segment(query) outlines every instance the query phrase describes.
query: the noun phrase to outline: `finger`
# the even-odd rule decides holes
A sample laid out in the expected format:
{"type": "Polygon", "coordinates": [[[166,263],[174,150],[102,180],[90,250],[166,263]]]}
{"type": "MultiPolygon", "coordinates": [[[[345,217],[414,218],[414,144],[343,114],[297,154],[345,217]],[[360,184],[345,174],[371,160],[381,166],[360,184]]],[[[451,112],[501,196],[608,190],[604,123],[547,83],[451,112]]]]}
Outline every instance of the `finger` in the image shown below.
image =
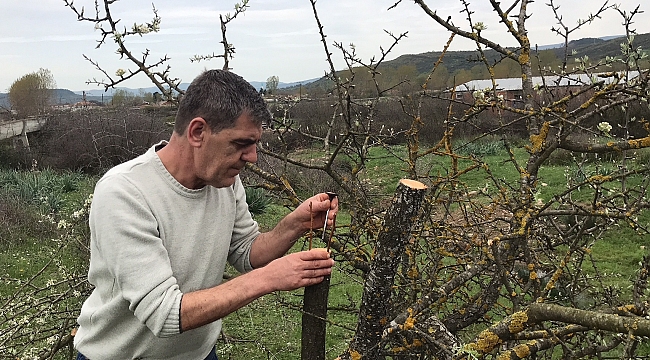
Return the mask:
{"type": "Polygon", "coordinates": [[[312,210],[317,211],[325,211],[331,208],[331,202],[329,198],[329,195],[325,193],[319,193],[311,198],[310,200],[307,200],[312,202],[312,210]]]}
{"type": "Polygon", "coordinates": [[[305,278],[306,285],[304,286],[309,286],[318,284],[322,282],[325,278],[324,276],[320,276],[322,277],[317,277],[306,279],[305,278]]]}
{"type": "Polygon", "coordinates": [[[334,262],[331,258],[326,260],[321,260],[311,261],[307,263],[307,267],[304,269],[319,269],[330,268],[334,266],[334,262]]]}
{"type": "Polygon", "coordinates": [[[315,248],[308,251],[304,251],[299,253],[300,255],[300,259],[304,261],[318,260],[329,259],[330,255],[326,248],[315,248]]]}
{"type": "Polygon", "coordinates": [[[331,201],[330,205],[330,209],[333,211],[337,211],[339,203],[338,196],[337,196],[331,201]]]}
{"type": "Polygon", "coordinates": [[[314,278],[323,277],[331,274],[331,268],[325,268],[323,269],[314,269],[307,271],[305,277],[308,278],[314,278]]]}
{"type": "Polygon", "coordinates": [[[318,196],[319,201],[326,201],[330,199],[328,194],[323,192],[316,195],[317,198],[318,196]]]}

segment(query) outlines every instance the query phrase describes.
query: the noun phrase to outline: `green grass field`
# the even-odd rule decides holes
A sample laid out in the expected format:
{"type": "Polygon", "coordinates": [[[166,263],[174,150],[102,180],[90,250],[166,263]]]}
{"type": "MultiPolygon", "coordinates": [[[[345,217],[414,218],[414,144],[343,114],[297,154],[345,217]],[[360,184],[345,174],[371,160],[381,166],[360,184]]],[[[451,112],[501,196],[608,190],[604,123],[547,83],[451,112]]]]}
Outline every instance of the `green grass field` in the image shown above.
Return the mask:
{"type": "MultiPolygon", "coordinates": [[[[0,298],[5,299],[11,296],[20,283],[28,280],[55,256],[59,259],[56,266],[45,270],[41,285],[61,275],[61,268],[74,270],[85,269],[87,260],[78,244],[72,244],[59,253],[61,235],[67,230],[60,228],[60,221],[71,218],[80,209],[92,190],[95,178],[68,172],[45,171],[38,173],[2,170],[0,174],[0,220],[4,223],[0,232],[0,298]]],[[[296,359],[300,351],[300,339],[302,299],[300,291],[272,294],[263,297],[224,319],[224,336],[218,345],[220,359],[296,359]]],[[[629,227],[621,226],[608,231],[602,240],[593,245],[591,255],[600,262],[599,272],[609,274],[605,278],[608,286],[628,287],[641,259],[648,251],[650,235],[638,233],[629,227]]],[[[329,304],[333,308],[328,315],[327,359],[333,359],[345,349],[356,325],[356,308],[361,296],[362,286],[358,279],[336,269],[332,277],[329,304]]],[[[405,166],[380,149],[372,149],[372,157],[362,175],[372,181],[379,191],[389,196],[405,173],[405,166]]],[[[543,201],[567,187],[567,172],[576,171],[571,165],[549,165],[541,169],[539,181],[544,183],[538,195],[543,201]]],[[[483,159],[496,178],[514,182],[520,175],[507,160],[506,152],[497,148],[484,150],[483,159]]],[[[288,210],[279,204],[270,204],[264,213],[254,216],[263,229],[270,229],[288,210]]],[[[463,176],[462,181],[468,189],[484,188],[488,179],[483,171],[473,171],[463,176]]],[[[445,173],[451,165],[446,161],[430,160],[419,164],[431,174],[445,173]]],[[[589,165],[585,168],[592,174],[615,168],[613,164],[604,166],[589,165]]],[[[83,238],[88,233],[83,225],[75,224],[75,234],[83,238]]],[[[639,215],[639,223],[650,224],[650,214],[646,213],[639,215]]],[[[306,243],[299,241],[291,251],[303,250],[306,243]]],[[[586,189],[578,194],[588,200],[592,193],[586,189]]],[[[515,149],[516,157],[524,158],[524,149],[515,149]]],[[[470,165],[470,160],[460,160],[459,167],[470,165]]],[[[345,207],[338,220],[345,224],[345,207]]],[[[396,147],[395,152],[405,156],[405,149],[396,147]]]]}

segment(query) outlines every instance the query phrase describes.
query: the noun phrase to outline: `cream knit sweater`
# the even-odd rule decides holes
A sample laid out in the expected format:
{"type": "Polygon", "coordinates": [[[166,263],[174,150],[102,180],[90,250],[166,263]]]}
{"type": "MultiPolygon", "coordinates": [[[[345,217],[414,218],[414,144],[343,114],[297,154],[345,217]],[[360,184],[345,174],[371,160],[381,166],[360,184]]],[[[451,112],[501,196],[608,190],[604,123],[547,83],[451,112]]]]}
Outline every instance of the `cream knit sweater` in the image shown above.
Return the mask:
{"type": "Polygon", "coordinates": [[[249,259],[250,246],[259,233],[258,226],[249,213],[242,184],[239,177],[233,186],[222,188],[206,187],[196,190],[185,188],[170,175],[154,150],[164,146],[164,142],[153,147],[141,156],[112,169],[103,176],[96,186],[90,213],[91,243],[91,256],[88,279],[96,287],[83,305],[78,321],[80,325],[75,340],[75,347],[91,360],[142,359],[203,359],[214,345],[221,329],[221,320],[181,334],[179,324],[180,304],[183,293],[216,286],[221,283],[226,260],[241,272],[252,271],[249,259]]]}

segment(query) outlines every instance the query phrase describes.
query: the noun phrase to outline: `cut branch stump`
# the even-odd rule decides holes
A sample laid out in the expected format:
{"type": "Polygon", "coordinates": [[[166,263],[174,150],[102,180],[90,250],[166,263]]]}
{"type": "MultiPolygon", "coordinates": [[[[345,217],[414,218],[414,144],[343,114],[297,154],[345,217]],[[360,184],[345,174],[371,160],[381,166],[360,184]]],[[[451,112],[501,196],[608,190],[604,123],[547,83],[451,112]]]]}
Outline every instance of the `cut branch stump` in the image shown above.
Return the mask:
{"type": "Polygon", "coordinates": [[[414,180],[402,179],[397,188],[390,207],[386,212],[381,230],[377,238],[377,243],[370,269],[365,281],[356,332],[348,350],[339,358],[343,360],[350,359],[381,359],[380,352],[380,344],[384,328],[389,320],[388,312],[394,280],[402,254],[411,235],[412,226],[416,223],[427,188],[424,184],[414,180]]]}

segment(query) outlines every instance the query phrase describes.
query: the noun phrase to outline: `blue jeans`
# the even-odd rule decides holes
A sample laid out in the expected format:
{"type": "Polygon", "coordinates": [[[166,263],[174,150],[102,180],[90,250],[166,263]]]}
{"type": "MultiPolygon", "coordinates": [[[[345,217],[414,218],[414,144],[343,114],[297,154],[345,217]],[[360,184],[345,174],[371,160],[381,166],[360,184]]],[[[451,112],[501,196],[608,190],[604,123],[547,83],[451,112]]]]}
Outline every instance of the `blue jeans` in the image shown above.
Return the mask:
{"type": "MultiPolygon", "coordinates": [[[[204,360],[218,360],[214,347],[212,350],[204,360]]],[[[78,352],[76,360],[88,360],[83,354],[79,353],[78,352]]]]}

